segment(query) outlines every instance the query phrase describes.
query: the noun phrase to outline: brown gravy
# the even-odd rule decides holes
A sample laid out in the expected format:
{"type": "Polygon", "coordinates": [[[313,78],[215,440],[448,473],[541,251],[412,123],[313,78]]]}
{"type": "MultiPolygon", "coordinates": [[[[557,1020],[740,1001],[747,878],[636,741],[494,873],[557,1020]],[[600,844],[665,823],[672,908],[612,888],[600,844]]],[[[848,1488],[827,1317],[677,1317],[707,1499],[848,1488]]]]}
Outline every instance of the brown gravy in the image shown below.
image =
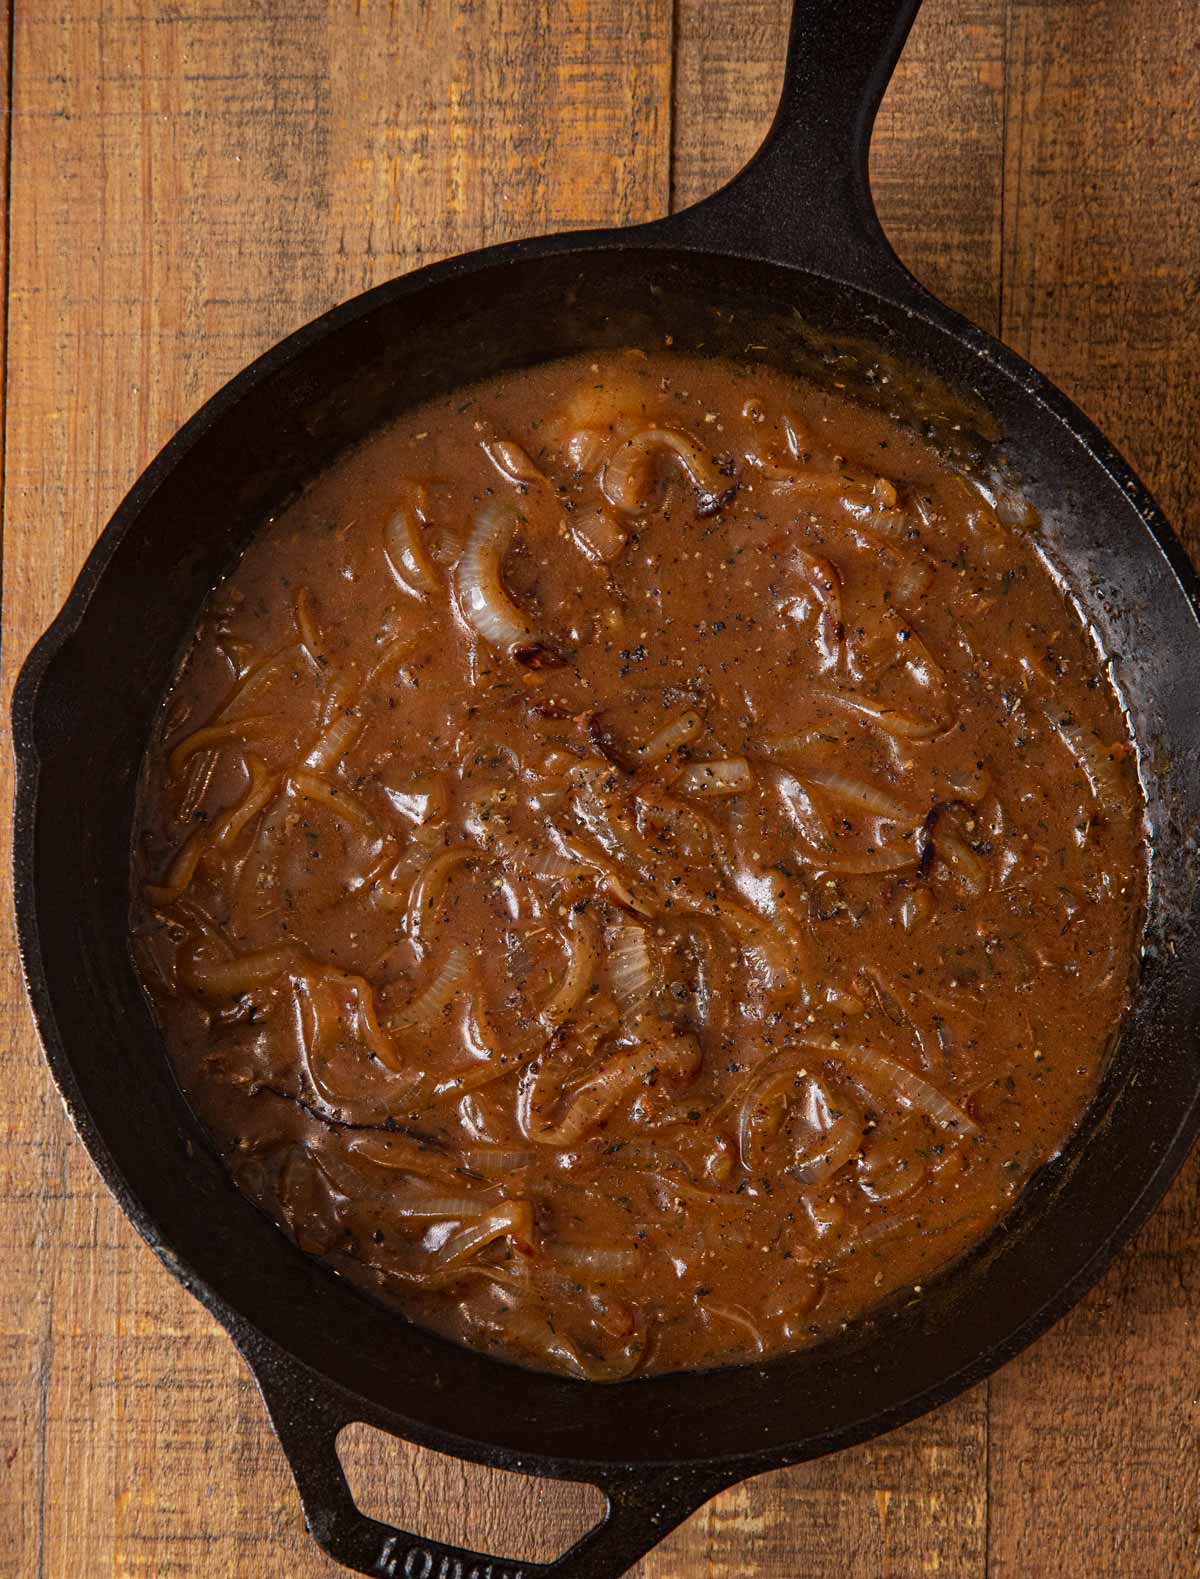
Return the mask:
{"type": "Polygon", "coordinates": [[[181,1082],[243,1188],[307,1250],[444,1334],[528,1365],[600,1380],[745,1360],[809,1343],[931,1275],[982,1236],[1072,1132],[1093,1090],[1128,994],[1145,879],[1139,794],[1125,722],[1091,637],[1041,555],[1033,513],[956,473],[919,439],[877,414],[761,367],[629,351],[517,372],[417,410],[343,460],[260,533],[207,606],[147,757],[135,848],[134,950],[181,1082]]]}

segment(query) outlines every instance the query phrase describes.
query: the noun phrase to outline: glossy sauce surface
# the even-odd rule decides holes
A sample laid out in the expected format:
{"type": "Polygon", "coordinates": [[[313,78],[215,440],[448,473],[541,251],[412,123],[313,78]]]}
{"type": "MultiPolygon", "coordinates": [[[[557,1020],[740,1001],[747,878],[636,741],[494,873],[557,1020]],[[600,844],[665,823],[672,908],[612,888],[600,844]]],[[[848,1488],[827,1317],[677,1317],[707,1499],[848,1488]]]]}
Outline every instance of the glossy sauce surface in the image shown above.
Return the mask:
{"type": "Polygon", "coordinates": [[[1130,985],[1145,878],[1139,794],[1123,717],[1091,638],[1039,551],[1037,521],[1015,496],[971,481],[886,417],[763,368],[629,351],[529,369],[413,412],[340,463],[258,536],[207,607],[147,758],[135,848],[134,950],[182,1084],[245,1190],[309,1250],[429,1326],[507,1359],[597,1380],[744,1360],[810,1342],[930,1275],[984,1234],[1073,1130],[1097,1081],[1130,985]]]}

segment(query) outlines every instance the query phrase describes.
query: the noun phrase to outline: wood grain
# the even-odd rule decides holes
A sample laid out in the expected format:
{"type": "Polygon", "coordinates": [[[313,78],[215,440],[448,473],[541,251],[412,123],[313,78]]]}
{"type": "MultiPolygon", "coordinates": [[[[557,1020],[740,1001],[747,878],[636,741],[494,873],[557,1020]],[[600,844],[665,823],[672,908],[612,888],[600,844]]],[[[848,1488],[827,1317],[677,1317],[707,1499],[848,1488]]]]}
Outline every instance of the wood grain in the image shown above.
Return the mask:
{"type": "MultiPolygon", "coordinates": [[[[59,606],[93,538],[132,481],[183,418],[255,353],[338,299],[436,256],[595,217],[637,221],[667,206],[671,7],[659,0],[441,6],[233,0],[25,0],[16,13],[13,148],[12,398],[7,425],[5,699],[22,655],[59,606]]],[[[108,1199],[63,1120],[30,1029],[10,946],[2,952],[0,1072],[7,1095],[0,1165],[0,1245],[8,1275],[0,1288],[0,1377],[4,1426],[0,1576],[112,1573],[131,1579],[261,1579],[265,1561],[300,1578],[334,1571],[304,1532],[294,1491],[254,1390],[226,1339],[156,1263],[108,1199]]],[[[418,1522],[462,1512],[462,1480],[430,1463],[393,1485],[418,1522]]],[[[510,1527],[491,1531],[500,1546],[558,1508],[554,1491],[508,1501],[510,1527]]],[[[358,1454],[356,1480],[369,1501],[384,1459],[358,1454]]],[[[471,1516],[487,1507],[472,1487],[471,1516]]]]}
{"type": "MultiPolygon", "coordinates": [[[[685,1579],[709,1573],[844,1579],[844,1575],[982,1574],[985,1570],[987,1459],[986,1388],[979,1388],[926,1419],[835,1458],[764,1476],[715,1500],[640,1565],[645,1579],[685,1579]]],[[[907,263],[948,300],[993,329],[999,323],[996,266],[999,256],[1002,19],[997,6],[948,0],[929,4],[917,23],[882,110],[872,151],[873,181],[882,218],[907,263]]],[[[721,184],[754,152],[774,112],[787,35],[788,8],[770,0],[739,0],[717,6],[685,0],[678,13],[673,191],[677,205],[695,201],[721,184]]]]}
{"type": "MultiPolygon", "coordinates": [[[[334,301],[423,261],[516,234],[645,218],[710,191],[749,155],[771,115],[787,23],[784,0],[476,0],[440,5],[421,0],[15,0],[4,510],[4,703],[23,652],[56,610],[95,534],[137,473],[194,406],[261,348],[334,301]]],[[[1200,550],[1199,426],[1200,16],[1188,0],[928,0],[881,115],[872,161],[881,218],[914,272],[1061,382],[1124,447],[1200,550]]],[[[39,1059],[7,934],[0,955],[0,1256],[0,1576],[214,1579],[335,1573],[303,1531],[293,1489],[250,1382],[223,1335],[159,1266],[112,1205],[68,1130],[39,1059]]],[[[643,1579],[960,1576],[1186,1576],[1200,1571],[1198,1167],[1194,1160],[1153,1222],[1077,1312],[986,1386],[875,1444],[726,1492],[640,1565],[643,1579]]],[[[528,1488],[363,1433],[344,1445],[348,1469],[363,1504],[515,1556],[549,1555],[587,1522],[592,1502],[578,1487],[528,1488]]],[[[0,765],[6,852],[11,779],[6,752],[0,765]]]]}
{"type": "MultiPolygon", "coordinates": [[[[1131,457],[1200,558],[1200,388],[1194,375],[1200,344],[1200,16],[1188,0],[1146,7],[1131,0],[1109,0],[1087,7],[1016,4],[1008,15],[1002,336],[1063,386],[1131,457]]],[[[1200,1570],[1200,1159],[1195,1154],[1163,1206],[1094,1292],[1063,1323],[992,1382],[990,1420],[991,1571],[1005,1579],[1036,1573],[1195,1575],[1200,1570]]]]}

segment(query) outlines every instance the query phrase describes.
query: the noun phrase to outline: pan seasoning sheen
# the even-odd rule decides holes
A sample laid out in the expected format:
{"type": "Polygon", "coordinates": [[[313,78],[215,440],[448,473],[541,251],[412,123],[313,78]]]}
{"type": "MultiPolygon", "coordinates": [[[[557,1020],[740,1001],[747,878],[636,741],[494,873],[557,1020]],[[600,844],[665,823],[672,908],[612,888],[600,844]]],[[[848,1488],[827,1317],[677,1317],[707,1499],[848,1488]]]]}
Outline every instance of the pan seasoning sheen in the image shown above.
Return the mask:
{"type": "Polygon", "coordinates": [[[761,366],[631,350],[515,371],[415,410],[337,463],[258,536],[209,600],[145,761],[134,856],[134,952],[181,1082],[241,1185],[302,1247],[437,1331],[522,1364],[598,1381],[743,1361],[809,1344],[932,1274],[981,1238],[1072,1132],[1093,1092],[1127,1000],[1145,888],[1142,806],[1125,719],[1094,640],[1040,546],[1037,517],[1011,490],[966,474],[886,416],[761,366]]]}

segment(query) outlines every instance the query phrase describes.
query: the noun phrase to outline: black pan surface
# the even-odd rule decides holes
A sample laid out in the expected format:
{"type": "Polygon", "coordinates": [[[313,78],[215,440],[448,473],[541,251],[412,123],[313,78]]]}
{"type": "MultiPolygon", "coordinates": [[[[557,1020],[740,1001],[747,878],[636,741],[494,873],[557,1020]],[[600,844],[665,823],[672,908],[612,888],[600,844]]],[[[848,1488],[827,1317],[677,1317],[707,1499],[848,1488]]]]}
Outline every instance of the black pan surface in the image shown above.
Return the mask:
{"type": "Polygon", "coordinates": [[[185,426],[141,477],[101,536],[61,614],[26,661],[13,706],[17,771],[15,891],[27,985],[51,1068],[79,1134],[123,1208],[162,1260],[227,1328],[251,1365],[294,1471],[312,1533],[338,1562],[389,1579],[605,1579],[620,1573],[714,1492],[745,1476],[828,1452],[888,1429],[957,1393],[1011,1357],[1077,1300],[1161,1197],[1200,1127],[1200,706],[1200,601],[1187,558],[1141,483],[1084,416],[1030,367],[929,296],[898,262],[878,228],[866,181],[866,149],[875,110],[920,0],[797,0],[781,112],[761,153],[729,187],[692,210],[648,226],[537,239],[466,256],[382,285],[297,331],[230,383],[185,426]],[[262,519],[349,445],[408,405],[487,374],[583,349],[658,341],[669,332],[677,346],[809,366],[837,359],[884,399],[882,374],[902,365],[936,405],[944,385],[989,414],[1045,522],[1047,545],[1104,645],[1128,707],[1148,801],[1153,857],[1144,957],[1137,993],[1103,1087],[1067,1151],[1035,1179],[1001,1229],[913,1303],[882,1313],[832,1344],[761,1366],[643,1380],[612,1389],[517,1370],[412,1328],[303,1255],[233,1186],[176,1087],[127,955],[128,855],[136,774],[157,707],[204,599],[262,519]],[[394,1530],[357,1512],[334,1451],[337,1430],[355,1420],[481,1463],[594,1482],[609,1496],[608,1517],[554,1564],[505,1562],[394,1530]]]}

